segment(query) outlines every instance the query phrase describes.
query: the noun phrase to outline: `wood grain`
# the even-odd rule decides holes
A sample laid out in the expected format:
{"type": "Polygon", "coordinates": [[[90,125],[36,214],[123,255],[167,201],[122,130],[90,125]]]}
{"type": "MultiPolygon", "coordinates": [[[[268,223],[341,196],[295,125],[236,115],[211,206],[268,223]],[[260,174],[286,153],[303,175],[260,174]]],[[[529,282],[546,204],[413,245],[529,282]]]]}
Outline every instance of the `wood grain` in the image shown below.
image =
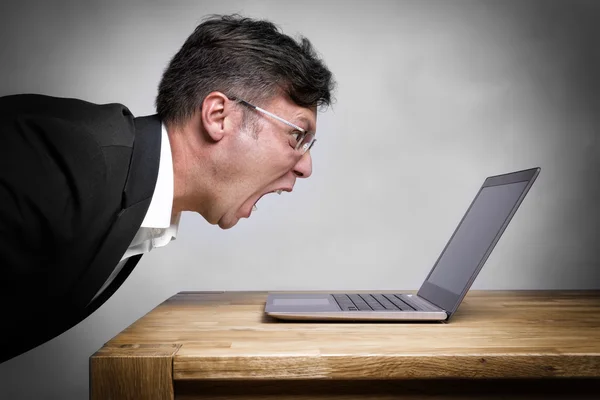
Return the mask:
{"type": "Polygon", "coordinates": [[[142,399],[173,400],[174,394],[172,372],[172,358],[179,346],[174,344],[164,345],[135,345],[122,345],[115,347],[104,347],[90,357],[90,399],[95,400],[105,399],[118,400],[138,400],[142,399]]]}
{"type": "MultiPolygon", "coordinates": [[[[170,345],[179,347],[169,355],[165,351],[161,373],[164,380],[167,358],[171,363],[175,395],[187,400],[194,390],[205,384],[223,390],[216,382],[228,382],[235,387],[250,387],[251,383],[263,386],[255,390],[258,397],[263,396],[265,387],[299,388],[334,382],[347,382],[348,392],[341,389],[331,398],[350,399],[353,391],[362,390],[369,385],[428,380],[432,382],[470,380],[484,381],[497,379],[558,380],[565,378],[592,378],[596,385],[600,378],[600,291],[471,291],[449,323],[429,322],[370,322],[358,323],[336,322],[319,323],[278,321],[264,315],[265,292],[184,292],[173,296],[116,336],[97,354],[111,357],[119,346],[135,344],[141,346],[170,345]],[[188,389],[188,393],[177,393],[177,388],[188,389]]],[[[129,358],[143,357],[143,351],[126,350],[129,358]]],[[[131,360],[116,369],[128,374],[125,370],[134,365],[131,360]]],[[[289,392],[289,398],[303,398],[304,394],[289,392]]],[[[115,372],[109,379],[120,380],[115,372]]],[[[391,394],[380,393],[382,399],[391,394]]]]}

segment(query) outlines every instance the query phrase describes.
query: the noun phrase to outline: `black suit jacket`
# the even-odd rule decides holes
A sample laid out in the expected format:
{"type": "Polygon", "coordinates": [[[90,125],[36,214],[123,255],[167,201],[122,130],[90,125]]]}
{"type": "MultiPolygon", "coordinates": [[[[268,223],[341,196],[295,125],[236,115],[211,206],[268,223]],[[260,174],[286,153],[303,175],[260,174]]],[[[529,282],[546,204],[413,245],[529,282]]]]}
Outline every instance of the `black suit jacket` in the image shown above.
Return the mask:
{"type": "Polygon", "coordinates": [[[38,95],[14,95],[0,98],[0,321],[0,363],[48,341],[67,330],[91,314],[115,292],[137,264],[141,256],[132,257],[114,280],[96,300],[91,301],[118,263],[138,230],[150,204],[158,174],[161,139],[161,125],[157,116],[135,118],[125,106],[118,104],[95,104],[79,100],[38,95]]]}

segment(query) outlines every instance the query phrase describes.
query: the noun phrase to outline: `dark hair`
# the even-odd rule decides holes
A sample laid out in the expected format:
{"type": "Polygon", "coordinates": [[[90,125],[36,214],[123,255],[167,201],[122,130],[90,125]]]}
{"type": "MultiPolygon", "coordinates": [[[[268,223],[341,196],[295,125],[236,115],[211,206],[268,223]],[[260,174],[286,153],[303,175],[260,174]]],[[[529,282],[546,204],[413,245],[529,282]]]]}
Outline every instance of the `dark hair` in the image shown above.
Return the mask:
{"type": "Polygon", "coordinates": [[[258,103],[271,98],[279,93],[287,94],[298,106],[322,108],[331,104],[331,93],[335,86],[332,74],[316,54],[309,40],[301,36],[299,42],[280,32],[277,26],[267,20],[255,20],[235,15],[209,17],[196,28],[170,62],[163,75],[156,100],[157,113],[165,123],[181,124],[188,120],[201,105],[205,97],[212,91],[220,91],[226,95],[258,103]]]}

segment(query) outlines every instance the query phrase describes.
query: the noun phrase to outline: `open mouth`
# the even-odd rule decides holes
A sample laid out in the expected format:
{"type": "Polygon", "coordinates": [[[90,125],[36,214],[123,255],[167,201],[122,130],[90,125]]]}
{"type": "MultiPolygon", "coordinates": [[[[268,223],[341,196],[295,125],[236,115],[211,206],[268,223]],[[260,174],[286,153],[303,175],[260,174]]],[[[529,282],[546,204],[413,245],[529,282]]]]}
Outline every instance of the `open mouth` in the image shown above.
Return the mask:
{"type": "Polygon", "coordinates": [[[286,192],[290,192],[293,190],[290,188],[282,188],[280,189],[275,190],[268,192],[267,192],[260,196],[255,203],[252,208],[252,211],[256,211],[257,209],[257,205],[256,205],[260,200],[262,197],[268,194],[275,193],[279,195],[281,195],[284,191],[286,192]]]}

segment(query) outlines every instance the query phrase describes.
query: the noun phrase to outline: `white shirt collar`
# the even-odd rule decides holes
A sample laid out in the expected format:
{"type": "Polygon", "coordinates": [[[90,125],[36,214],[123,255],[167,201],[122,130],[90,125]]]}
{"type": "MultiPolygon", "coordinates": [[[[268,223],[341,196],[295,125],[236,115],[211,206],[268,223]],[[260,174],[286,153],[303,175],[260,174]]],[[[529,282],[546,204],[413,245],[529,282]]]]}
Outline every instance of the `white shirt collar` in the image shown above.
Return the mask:
{"type": "Polygon", "coordinates": [[[161,143],[159,167],[158,176],[155,189],[147,212],[141,226],[145,228],[168,228],[171,224],[171,217],[174,192],[173,175],[173,166],[171,148],[165,125],[161,123],[161,143]]]}

